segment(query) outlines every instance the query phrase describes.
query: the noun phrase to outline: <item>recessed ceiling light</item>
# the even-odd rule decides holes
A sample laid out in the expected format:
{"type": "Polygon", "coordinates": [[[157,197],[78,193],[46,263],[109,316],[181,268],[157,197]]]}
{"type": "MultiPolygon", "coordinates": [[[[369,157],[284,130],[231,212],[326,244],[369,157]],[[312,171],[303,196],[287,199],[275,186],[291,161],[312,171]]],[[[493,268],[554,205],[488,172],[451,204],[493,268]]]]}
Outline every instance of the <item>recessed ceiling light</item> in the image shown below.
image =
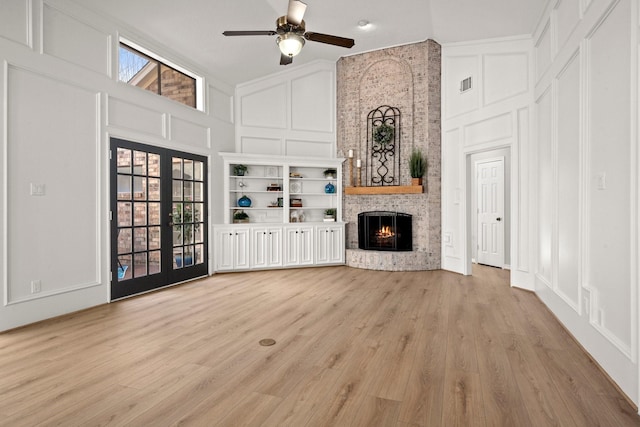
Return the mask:
{"type": "Polygon", "coordinates": [[[367,19],[363,19],[359,21],[358,22],[358,26],[362,28],[366,28],[370,25],[370,21],[366,20],[367,19]]]}

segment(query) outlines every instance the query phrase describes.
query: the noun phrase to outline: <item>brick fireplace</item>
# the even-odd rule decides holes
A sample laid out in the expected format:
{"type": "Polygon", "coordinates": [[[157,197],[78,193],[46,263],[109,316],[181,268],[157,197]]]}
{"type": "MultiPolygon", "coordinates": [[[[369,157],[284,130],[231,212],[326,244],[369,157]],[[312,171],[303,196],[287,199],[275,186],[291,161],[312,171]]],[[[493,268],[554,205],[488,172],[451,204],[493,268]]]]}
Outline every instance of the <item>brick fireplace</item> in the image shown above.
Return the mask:
{"type": "MultiPolygon", "coordinates": [[[[440,139],[440,45],[431,39],[423,42],[400,46],[342,58],[337,63],[337,141],[338,155],[347,156],[349,150],[353,150],[355,159],[364,159],[369,155],[367,145],[367,113],[381,105],[388,105],[400,109],[401,115],[400,186],[409,186],[411,179],[408,166],[408,159],[413,148],[420,148],[427,159],[427,173],[424,178],[424,190],[420,194],[344,194],[343,199],[343,217],[346,222],[347,265],[362,268],[393,271],[432,270],[440,268],[441,262],[440,139]],[[412,216],[412,251],[377,251],[363,250],[358,247],[358,214],[367,211],[403,212],[412,216]]],[[[346,161],[343,173],[345,189],[351,185],[348,166],[346,161]]],[[[364,186],[371,185],[363,181],[364,186]]]]}

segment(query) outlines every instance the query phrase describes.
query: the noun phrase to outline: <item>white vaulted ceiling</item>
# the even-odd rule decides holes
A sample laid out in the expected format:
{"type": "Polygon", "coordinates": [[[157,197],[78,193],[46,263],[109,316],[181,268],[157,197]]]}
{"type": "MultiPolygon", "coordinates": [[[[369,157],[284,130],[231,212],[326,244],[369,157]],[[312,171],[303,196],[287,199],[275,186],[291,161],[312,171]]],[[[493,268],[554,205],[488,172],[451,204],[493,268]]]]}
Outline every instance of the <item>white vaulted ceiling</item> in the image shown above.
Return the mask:
{"type": "MultiPolygon", "coordinates": [[[[305,16],[307,30],[355,39],[355,47],[348,49],[308,41],[301,54],[294,59],[295,66],[319,59],[336,60],[342,56],[403,44],[432,39],[445,43],[528,34],[532,32],[548,0],[305,0],[308,6],[305,16]],[[370,29],[364,30],[357,26],[360,20],[371,21],[370,29]]],[[[288,0],[73,0],[101,14],[110,15],[146,37],[171,48],[223,81],[233,85],[285,69],[279,63],[279,53],[274,36],[225,37],[221,33],[225,30],[274,30],[277,17],[286,14],[288,0]]]]}

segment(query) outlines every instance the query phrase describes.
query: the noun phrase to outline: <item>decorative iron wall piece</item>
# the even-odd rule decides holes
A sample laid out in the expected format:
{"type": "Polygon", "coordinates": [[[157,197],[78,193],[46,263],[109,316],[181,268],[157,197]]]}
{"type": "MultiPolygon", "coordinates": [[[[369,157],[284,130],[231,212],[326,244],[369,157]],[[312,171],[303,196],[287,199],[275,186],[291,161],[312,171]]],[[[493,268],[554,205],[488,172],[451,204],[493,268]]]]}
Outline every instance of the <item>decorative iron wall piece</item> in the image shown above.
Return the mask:
{"type": "Polygon", "coordinates": [[[399,108],[383,105],[367,113],[367,150],[365,170],[367,185],[376,186],[399,185],[400,175],[400,149],[401,127],[401,116],[399,108]]]}

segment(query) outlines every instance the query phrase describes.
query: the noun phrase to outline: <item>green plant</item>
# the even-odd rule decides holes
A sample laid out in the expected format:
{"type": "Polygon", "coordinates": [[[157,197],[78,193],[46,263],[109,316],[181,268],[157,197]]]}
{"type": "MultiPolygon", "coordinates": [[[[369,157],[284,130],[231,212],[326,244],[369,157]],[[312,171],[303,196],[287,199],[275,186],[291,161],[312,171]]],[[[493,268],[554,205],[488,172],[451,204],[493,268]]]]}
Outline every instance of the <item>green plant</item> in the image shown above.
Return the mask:
{"type": "Polygon", "coordinates": [[[426,163],[424,159],[423,155],[420,149],[414,149],[411,154],[409,161],[410,174],[412,178],[419,178],[423,177],[426,171],[426,163]]]}
{"type": "Polygon", "coordinates": [[[324,212],[325,216],[330,217],[335,217],[336,213],[336,209],[334,208],[329,208],[331,209],[326,209],[324,212]]]}
{"type": "Polygon", "coordinates": [[[383,122],[383,123],[374,127],[372,132],[374,141],[384,146],[389,143],[394,139],[395,128],[383,122]]]}
{"type": "Polygon", "coordinates": [[[332,178],[336,178],[337,174],[337,170],[334,168],[329,168],[325,170],[324,169],[323,175],[324,173],[325,178],[331,177],[332,178]]]}
{"type": "Polygon", "coordinates": [[[248,214],[242,210],[236,210],[235,212],[234,210],[233,219],[236,220],[245,220],[249,218],[248,214]]]}
{"type": "Polygon", "coordinates": [[[174,209],[171,217],[174,224],[174,230],[184,236],[183,243],[188,244],[193,243],[193,232],[199,230],[201,224],[199,221],[199,210],[193,210],[193,204],[187,203],[178,203],[174,205],[174,209]]]}
{"type": "Polygon", "coordinates": [[[236,176],[244,176],[246,173],[248,169],[249,168],[245,165],[241,164],[238,164],[233,166],[233,174],[236,176]]]}

